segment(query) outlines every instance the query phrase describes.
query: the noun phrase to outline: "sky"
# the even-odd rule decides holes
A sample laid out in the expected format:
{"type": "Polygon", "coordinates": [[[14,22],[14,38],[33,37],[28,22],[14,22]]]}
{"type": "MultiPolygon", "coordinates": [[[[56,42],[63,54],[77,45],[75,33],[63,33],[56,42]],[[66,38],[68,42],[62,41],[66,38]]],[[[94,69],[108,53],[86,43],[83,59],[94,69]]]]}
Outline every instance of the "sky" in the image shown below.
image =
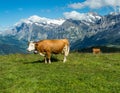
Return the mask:
{"type": "Polygon", "coordinates": [[[30,16],[37,15],[41,17],[51,18],[55,19],[60,18],[65,18],[69,15],[73,16],[77,13],[98,12],[97,13],[101,15],[105,15],[111,12],[116,11],[120,11],[120,0],[0,0],[0,30],[6,27],[14,25],[16,23],[22,19],[29,18],[30,16]]]}

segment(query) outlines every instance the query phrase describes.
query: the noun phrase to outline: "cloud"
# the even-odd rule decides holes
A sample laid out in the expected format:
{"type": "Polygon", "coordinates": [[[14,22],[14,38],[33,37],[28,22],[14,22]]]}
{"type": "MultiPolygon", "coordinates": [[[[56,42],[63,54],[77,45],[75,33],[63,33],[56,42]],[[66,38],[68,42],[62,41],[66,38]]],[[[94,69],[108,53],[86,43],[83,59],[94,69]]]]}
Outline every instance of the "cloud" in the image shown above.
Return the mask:
{"type": "Polygon", "coordinates": [[[85,14],[84,13],[80,13],[76,11],[71,11],[73,12],[66,12],[62,15],[64,15],[66,19],[70,19],[77,20],[85,19],[85,14]]]}
{"type": "Polygon", "coordinates": [[[76,20],[79,19],[80,19],[80,14],[78,12],[74,11],[70,12],[66,12],[62,15],[64,15],[66,19],[71,19],[71,18],[76,20]]]}
{"type": "Polygon", "coordinates": [[[98,15],[96,14],[98,13],[80,13],[76,11],[71,11],[73,12],[66,12],[63,14],[67,20],[68,19],[79,20],[83,20],[91,22],[94,22],[94,20],[102,18],[98,15]]]}
{"type": "Polygon", "coordinates": [[[86,0],[86,1],[81,3],[77,3],[69,4],[68,7],[75,9],[80,9],[86,7],[88,7],[92,9],[96,9],[101,8],[106,6],[117,7],[115,6],[120,6],[120,0],[86,0]]]}
{"type": "Polygon", "coordinates": [[[108,1],[110,0],[105,0],[105,4],[108,6],[113,6],[111,7],[120,6],[120,0],[114,0],[108,1]]]}
{"type": "Polygon", "coordinates": [[[75,3],[68,5],[68,7],[76,9],[80,9],[84,7],[84,4],[80,3],[75,3]]]}

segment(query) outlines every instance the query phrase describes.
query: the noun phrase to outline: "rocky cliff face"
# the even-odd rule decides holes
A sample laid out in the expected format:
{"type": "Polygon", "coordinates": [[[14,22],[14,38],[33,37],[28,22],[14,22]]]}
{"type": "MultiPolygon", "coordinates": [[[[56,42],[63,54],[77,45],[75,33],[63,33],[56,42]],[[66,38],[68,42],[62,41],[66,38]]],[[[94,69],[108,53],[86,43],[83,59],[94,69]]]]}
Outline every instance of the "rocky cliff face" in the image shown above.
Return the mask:
{"type": "Polygon", "coordinates": [[[101,18],[98,22],[98,24],[94,24],[92,28],[93,31],[97,32],[97,33],[89,37],[85,37],[83,41],[80,42],[80,40],[78,40],[73,44],[72,49],[77,49],[90,46],[94,46],[98,45],[96,46],[100,45],[98,46],[105,45],[120,45],[120,14],[116,15],[110,14],[112,15],[108,15],[101,18]]]}

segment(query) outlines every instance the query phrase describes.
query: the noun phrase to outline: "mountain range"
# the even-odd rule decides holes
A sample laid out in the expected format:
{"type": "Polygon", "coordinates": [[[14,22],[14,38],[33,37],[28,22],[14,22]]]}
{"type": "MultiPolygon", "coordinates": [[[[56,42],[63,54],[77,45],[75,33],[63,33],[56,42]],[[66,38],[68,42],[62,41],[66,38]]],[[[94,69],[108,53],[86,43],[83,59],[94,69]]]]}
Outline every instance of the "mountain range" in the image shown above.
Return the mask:
{"type": "Polygon", "coordinates": [[[37,15],[32,16],[26,19],[23,19],[18,22],[11,28],[7,30],[3,31],[1,31],[0,36],[0,54],[19,53],[26,53],[26,50],[28,41],[36,41],[44,39],[55,39],[68,38],[70,42],[71,51],[72,50],[79,50],[83,48],[95,46],[120,46],[120,13],[113,13],[103,16],[101,16],[96,13],[90,12],[91,13],[86,13],[79,17],[81,18],[77,19],[71,19],[73,18],[67,19],[51,19],[37,16],[37,15]]]}

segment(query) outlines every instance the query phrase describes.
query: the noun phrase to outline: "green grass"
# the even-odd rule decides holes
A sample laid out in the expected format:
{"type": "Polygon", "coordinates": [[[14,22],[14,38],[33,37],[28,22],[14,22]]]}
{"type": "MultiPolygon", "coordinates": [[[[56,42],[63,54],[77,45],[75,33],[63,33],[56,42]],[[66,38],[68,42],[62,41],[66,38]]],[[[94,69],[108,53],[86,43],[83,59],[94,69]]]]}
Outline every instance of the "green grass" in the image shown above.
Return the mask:
{"type": "Polygon", "coordinates": [[[65,63],[62,62],[63,56],[61,55],[56,55],[58,56],[53,55],[52,60],[52,64],[44,64],[43,59],[41,56],[32,54],[15,54],[0,56],[0,93],[120,93],[120,53],[101,54],[97,55],[90,54],[84,53],[70,53],[70,54],[67,59],[67,62],[65,63]]]}

